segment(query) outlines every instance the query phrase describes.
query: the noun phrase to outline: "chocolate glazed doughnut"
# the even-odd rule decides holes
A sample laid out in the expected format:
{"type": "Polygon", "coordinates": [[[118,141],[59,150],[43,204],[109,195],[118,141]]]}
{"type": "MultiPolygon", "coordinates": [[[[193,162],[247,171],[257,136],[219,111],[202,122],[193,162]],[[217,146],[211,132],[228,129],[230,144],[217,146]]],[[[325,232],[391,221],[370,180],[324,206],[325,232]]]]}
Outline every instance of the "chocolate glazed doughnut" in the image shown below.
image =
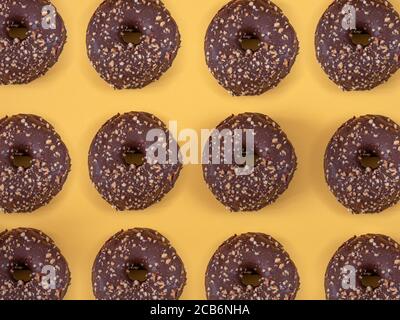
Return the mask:
{"type": "Polygon", "coordinates": [[[67,262],[53,241],[49,237],[39,230],[28,228],[20,228],[0,233],[0,300],[61,300],[66,294],[70,281],[70,273],[67,262]],[[28,271],[29,279],[18,279],[17,272],[23,270],[28,271]]]}
{"type": "Polygon", "coordinates": [[[316,32],[315,43],[317,57],[320,64],[331,80],[344,90],[370,90],[388,80],[400,67],[400,17],[389,1],[385,0],[335,0],[326,11],[319,22],[316,32]],[[364,36],[356,40],[360,35],[364,36]]]}
{"type": "Polygon", "coordinates": [[[237,236],[233,236],[222,244],[215,253],[209,263],[206,274],[206,286],[207,298],[211,300],[290,300],[294,299],[298,290],[300,285],[299,278],[296,267],[280,243],[268,235],[260,233],[248,233],[237,236]],[[250,274],[257,275],[259,280],[254,284],[246,284],[245,276],[250,274]]]}
{"type": "Polygon", "coordinates": [[[98,254],[93,265],[92,277],[93,289],[96,299],[103,300],[174,300],[179,298],[186,283],[186,273],[182,261],[168,240],[155,230],[140,228],[136,228],[125,231],[122,231],[116,234],[106,242],[98,254]],[[141,279],[136,279],[130,276],[131,271],[139,269],[145,271],[145,277],[141,279]]]}
{"type": "Polygon", "coordinates": [[[117,89],[130,89],[141,88],[158,79],[170,68],[177,54],[180,44],[180,36],[177,25],[164,5],[160,0],[106,0],[101,4],[92,17],[87,30],[87,52],[92,65],[104,80],[117,89]],[[140,34],[140,39],[135,43],[124,40],[124,33],[136,32],[140,34]]]}
{"type": "Polygon", "coordinates": [[[299,50],[299,46],[296,34],[288,19],[278,7],[269,0],[233,0],[221,9],[213,19],[208,28],[205,40],[205,49],[206,61],[210,71],[219,83],[223,87],[235,96],[250,95],[259,95],[276,86],[288,75],[294,63],[299,50]],[[256,40],[257,48],[246,48],[242,42],[251,39],[256,40]]]}
{"type": "Polygon", "coordinates": [[[116,209],[120,211],[127,210],[139,210],[144,209],[159,201],[173,188],[183,165],[178,160],[179,148],[169,133],[164,123],[152,114],[141,112],[130,112],[120,115],[116,115],[104,124],[94,138],[89,151],[89,168],[91,180],[102,197],[116,209]],[[160,136],[148,142],[147,135],[151,130],[157,130],[160,136]],[[165,163],[152,158],[153,153],[156,157],[157,150],[165,154],[165,163]],[[176,157],[174,157],[173,143],[176,147],[176,157]]]}
{"type": "MultiPolygon", "coordinates": [[[[220,135],[215,139],[211,136],[205,148],[204,155],[208,149],[208,163],[203,164],[203,176],[209,188],[216,198],[228,209],[232,211],[257,211],[276,201],[281,194],[288,188],[297,167],[297,160],[294,148],[277,123],[265,115],[257,113],[244,113],[236,116],[232,115],[217,126],[216,130],[220,135]],[[227,132],[234,136],[236,130],[245,131],[253,130],[254,146],[246,145],[246,140],[239,144],[235,143],[234,148],[236,152],[247,153],[246,156],[254,156],[254,168],[243,174],[238,174],[238,169],[243,169],[243,165],[236,162],[226,163],[224,151],[226,149],[225,144],[228,138],[222,133],[227,132]],[[213,163],[213,150],[220,150],[220,155],[219,163],[213,163]]],[[[244,169],[250,167],[246,165],[244,169]]]]}
{"type": "Polygon", "coordinates": [[[26,84],[45,74],[57,61],[63,49],[66,39],[66,30],[62,19],[51,2],[44,0],[2,0],[0,14],[0,84],[26,84]],[[16,28],[24,28],[26,31],[22,38],[14,37],[11,35],[11,31],[16,28]]]}
{"type": "Polygon", "coordinates": [[[346,242],[339,248],[330,261],[326,271],[325,280],[325,284],[326,298],[330,300],[400,300],[400,249],[399,244],[389,237],[384,235],[374,234],[369,234],[352,238],[346,242]]]}
{"type": "Polygon", "coordinates": [[[376,115],[368,115],[351,119],[341,126],[333,136],[326,149],[324,165],[326,180],[332,193],[347,209],[354,213],[378,213],[396,204],[400,199],[400,129],[398,125],[387,117],[376,115]]]}
{"type": "Polygon", "coordinates": [[[67,178],[71,165],[68,151],[61,139],[50,124],[39,116],[21,114],[10,117],[6,117],[0,120],[0,210],[7,213],[20,212],[31,212],[48,203],[60,192],[67,178]],[[21,161],[24,157],[26,161],[21,161]]]}

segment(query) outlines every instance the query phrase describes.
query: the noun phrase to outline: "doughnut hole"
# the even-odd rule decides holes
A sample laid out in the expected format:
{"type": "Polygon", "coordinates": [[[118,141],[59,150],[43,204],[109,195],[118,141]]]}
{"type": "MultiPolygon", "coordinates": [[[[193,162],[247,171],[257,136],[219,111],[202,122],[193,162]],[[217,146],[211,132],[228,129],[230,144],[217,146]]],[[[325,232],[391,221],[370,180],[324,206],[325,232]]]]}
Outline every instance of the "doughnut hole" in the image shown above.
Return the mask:
{"type": "Polygon", "coordinates": [[[25,40],[28,36],[28,29],[23,23],[19,22],[13,22],[9,25],[7,29],[8,36],[12,39],[17,39],[21,41],[25,40]]]}
{"type": "Polygon", "coordinates": [[[365,271],[361,276],[360,283],[361,281],[362,286],[368,289],[372,289],[373,290],[379,287],[379,282],[381,278],[376,272],[372,271],[365,271]]]}
{"type": "Polygon", "coordinates": [[[14,280],[14,281],[18,282],[23,281],[21,282],[25,283],[29,282],[32,278],[33,272],[24,264],[17,263],[12,267],[10,271],[11,275],[14,280]]]}
{"type": "Polygon", "coordinates": [[[137,283],[143,283],[147,278],[148,271],[141,265],[134,265],[130,267],[126,270],[128,278],[133,282],[137,283]]]}
{"type": "Polygon", "coordinates": [[[366,170],[376,170],[380,165],[380,158],[376,152],[370,151],[363,151],[359,159],[361,166],[366,170]]]}
{"type": "Polygon", "coordinates": [[[32,166],[32,162],[33,158],[27,150],[19,149],[21,150],[16,150],[11,153],[11,161],[12,165],[16,168],[23,168],[24,170],[28,169],[32,166]]]}
{"type": "Polygon", "coordinates": [[[142,152],[135,148],[128,148],[127,150],[123,152],[122,156],[123,156],[124,161],[128,166],[133,165],[137,167],[141,166],[145,163],[146,157],[142,152]]]}
{"type": "Polygon", "coordinates": [[[138,28],[134,27],[125,27],[121,33],[121,37],[124,42],[129,45],[129,44],[133,44],[131,45],[136,46],[140,44],[142,40],[142,33],[138,28]]]}
{"type": "Polygon", "coordinates": [[[258,287],[261,283],[262,276],[253,268],[245,268],[245,269],[240,275],[240,279],[241,283],[245,286],[258,287]]]}
{"type": "Polygon", "coordinates": [[[350,32],[350,36],[352,43],[356,46],[360,46],[365,47],[369,45],[371,41],[371,36],[368,32],[364,30],[359,30],[357,29],[350,32]]]}
{"type": "Polygon", "coordinates": [[[243,33],[245,34],[241,36],[239,40],[241,48],[246,52],[251,51],[251,52],[255,52],[259,49],[261,45],[261,41],[258,36],[253,33],[243,33]]]}

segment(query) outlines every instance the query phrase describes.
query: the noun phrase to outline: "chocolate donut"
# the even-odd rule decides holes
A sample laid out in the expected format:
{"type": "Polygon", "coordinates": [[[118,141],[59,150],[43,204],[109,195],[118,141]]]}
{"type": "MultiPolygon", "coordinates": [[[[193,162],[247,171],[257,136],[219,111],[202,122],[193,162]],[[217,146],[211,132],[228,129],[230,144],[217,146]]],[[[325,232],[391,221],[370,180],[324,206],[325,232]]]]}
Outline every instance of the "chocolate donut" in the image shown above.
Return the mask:
{"type": "Polygon", "coordinates": [[[137,228],[117,233],[106,242],[98,254],[93,265],[92,276],[93,291],[97,300],[174,300],[179,298],[186,283],[186,273],[182,261],[168,240],[155,230],[140,228],[137,228]],[[139,269],[144,270],[146,274],[144,278],[140,280],[130,278],[130,271],[139,269]]]}
{"type": "Polygon", "coordinates": [[[170,68],[177,54],[180,44],[180,36],[177,25],[164,5],[160,0],[105,0],[95,12],[88,26],[86,39],[88,56],[93,66],[103,79],[116,89],[130,89],[141,88],[158,79],[170,68]],[[137,42],[129,42],[123,36],[130,33],[139,33],[140,37],[137,42]]]}
{"type": "Polygon", "coordinates": [[[332,300],[400,300],[400,249],[399,244],[389,237],[384,235],[374,234],[368,234],[357,237],[353,237],[342,245],[333,256],[328,266],[325,277],[325,289],[327,299],[332,300]]]}
{"type": "Polygon", "coordinates": [[[53,4],[46,0],[2,0],[0,12],[0,84],[4,85],[13,84],[26,84],[45,74],[57,61],[63,49],[66,39],[66,30],[62,18],[57,12],[53,4]],[[18,36],[13,36],[12,31],[17,29],[25,32],[18,36]]]}
{"type": "Polygon", "coordinates": [[[70,170],[70,158],[66,147],[59,136],[48,122],[36,115],[19,114],[10,117],[6,117],[0,120],[0,211],[8,213],[21,212],[31,212],[46,204],[61,191],[70,170]],[[19,162],[19,158],[25,158],[26,161],[19,162]]]}
{"type": "Polygon", "coordinates": [[[220,84],[233,95],[237,96],[250,95],[259,95],[276,86],[288,75],[294,63],[299,50],[299,46],[296,34],[288,19],[278,7],[269,0],[233,0],[223,7],[213,19],[208,28],[205,40],[205,52],[207,65],[210,71],[220,84]],[[244,41],[251,39],[256,42],[256,48],[248,48],[244,45],[244,41]]]}
{"type": "Polygon", "coordinates": [[[316,29],[315,44],[317,58],[323,69],[332,81],[345,91],[358,90],[369,90],[387,81],[400,67],[400,17],[388,0],[335,0],[324,13],[316,29]]]}
{"type": "Polygon", "coordinates": [[[127,210],[139,210],[144,209],[161,200],[174,186],[182,167],[173,150],[175,145],[178,154],[179,149],[163,122],[153,115],[145,112],[130,112],[120,115],[116,115],[104,124],[94,138],[89,151],[89,167],[91,180],[102,197],[116,209],[120,211],[127,210]],[[152,156],[157,150],[165,155],[164,160],[158,160],[152,156]],[[129,162],[127,158],[128,155],[141,156],[138,162],[129,162]],[[157,133],[157,137],[151,137],[151,132],[157,133]]]}
{"type": "Polygon", "coordinates": [[[378,213],[396,204],[400,198],[400,127],[387,117],[376,115],[367,115],[351,119],[341,126],[333,136],[326,149],[324,165],[326,180],[332,193],[347,209],[354,213],[378,213]]]}
{"type": "Polygon", "coordinates": [[[299,278],[296,267],[291,259],[280,243],[268,235],[260,233],[247,233],[238,236],[236,235],[230,238],[222,244],[214,254],[207,268],[205,284],[207,296],[208,300],[290,300],[294,299],[298,290],[300,285],[299,278]],[[250,274],[257,275],[259,280],[254,284],[246,284],[244,278],[250,274]]]}
{"type": "Polygon", "coordinates": [[[209,188],[216,198],[228,209],[232,211],[257,211],[272,203],[287,189],[297,167],[297,160],[295,152],[285,133],[281,129],[277,123],[265,115],[257,113],[244,113],[236,116],[232,115],[217,126],[216,130],[210,137],[204,151],[203,176],[209,188]],[[225,158],[230,154],[225,154],[227,149],[226,143],[232,147],[234,153],[243,153],[253,157],[254,165],[242,164],[237,161],[225,158]],[[253,143],[247,145],[244,137],[246,132],[255,138],[253,143]],[[238,130],[243,133],[242,138],[234,139],[233,143],[229,141],[230,137],[235,136],[238,130]],[[214,151],[219,151],[220,159],[213,159],[214,151]]]}
{"type": "Polygon", "coordinates": [[[70,281],[70,272],[66,261],[59,249],[49,237],[39,230],[28,228],[20,228],[0,233],[0,300],[61,300],[66,294],[70,281]],[[24,269],[27,279],[21,279],[16,275],[24,269]]]}

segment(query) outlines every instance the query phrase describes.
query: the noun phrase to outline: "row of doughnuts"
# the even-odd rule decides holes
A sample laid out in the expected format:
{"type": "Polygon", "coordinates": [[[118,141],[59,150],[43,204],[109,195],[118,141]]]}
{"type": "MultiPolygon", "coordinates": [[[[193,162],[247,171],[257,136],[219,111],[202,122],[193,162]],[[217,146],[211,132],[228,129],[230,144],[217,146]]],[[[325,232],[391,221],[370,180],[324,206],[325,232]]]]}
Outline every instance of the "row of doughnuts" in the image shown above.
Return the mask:
{"type": "MultiPolygon", "coordinates": [[[[297,167],[297,159],[295,151],[287,136],[276,122],[267,116],[259,113],[244,113],[226,118],[216,128],[216,133],[229,132],[228,136],[218,134],[217,139],[211,134],[204,149],[209,158],[203,164],[203,177],[213,194],[229,211],[257,211],[274,202],[288,188],[297,167]],[[238,130],[251,131],[254,145],[251,149],[241,140],[235,146],[240,152],[244,151],[254,158],[253,169],[246,174],[238,174],[238,170],[249,166],[235,161],[228,161],[223,151],[229,140],[238,130]],[[213,153],[212,148],[216,148],[219,153],[219,159],[212,159],[213,153]]],[[[173,158],[174,152],[170,147],[175,141],[165,124],[154,115],[144,112],[129,112],[110,118],[99,130],[91,143],[88,159],[90,177],[96,189],[106,201],[119,211],[144,209],[159,201],[174,187],[183,165],[181,159],[176,155],[176,162],[168,160],[173,158]],[[165,162],[151,160],[148,155],[156,143],[166,155],[165,162]],[[148,140],[148,133],[158,129],[164,135],[148,140]]],[[[325,178],[330,189],[340,203],[353,213],[378,213],[396,204],[400,199],[400,128],[392,119],[378,115],[366,115],[352,118],[341,126],[332,137],[326,149],[324,161],[325,178]]],[[[7,213],[20,212],[31,212],[46,204],[61,191],[70,170],[71,162],[67,148],[52,126],[39,116],[21,114],[0,119],[0,210],[7,213]]],[[[176,153],[180,152],[176,143],[176,153]]]]}
{"type": "MultiPolygon", "coordinates": [[[[234,95],[258,95],[278,85],[289,73],[299,52],[299,44],[295,31],[282,11],[269,0],[232,0],[217,13],[207,30],[205,41],[205,52],[207,65],[219,84],[234,95]]],[[[158,79],[172,64],[176,56],[181,42],[178,27],[169,12],[160,0],[105,0],[97,9],[90,21],[87,31],[87,52],[92,65],[102,78],[116,89],[141,88],[158,79]]],[[[335,0],[322,16],[316,31],[315,44],[318,61],[331,80],[344,90],[369,90],[388,80],[400,67],[400,16],[387,0],[335,0]],[[368,37],[366,44],[357,38],[361,35],[368,37]]],[[[47,0],[4,0],[0,13],[0,84],[17,84],[28,83],[45,73],[56,63],[66,41],[66,31],[62,18],[47,0]],[[21,38],[10,36],[11,29],[26,27],[26,32],[21,38]]]]}
{"type": "MultiPolygon", "coordinates": [[[[186,283],[186,272],[183,262],[167,238],[155,230],[143,228],[136,228],[116,233],[103,245],[94,261],[92,271],[92,285],[95,298],[101,300],[174,300],[180,297],[186,283]]],[[[212,257],[206,270],[205,283],[207,298],[214,300],[291,300],[295,298],[300,286],[299,276],[295,264],[279,242],[270,236],[262,233],[246,233],[233,236],[220,245],[212,257]]],[[[67,261],[51,238],[39,230],[28,228],[19,228],[0,233],[0,300],[61,300],[65,295],[71,280],[71,276],[67,261]],[[26,277],[20,276],[23,269],[26,277]]],[[[328,265],[325,276],[325,286],[326,298],[332,300],[400,300],[400,245],[388,236],[376,234],[368,234],[349,239],[334,254],[328,265]]]]}

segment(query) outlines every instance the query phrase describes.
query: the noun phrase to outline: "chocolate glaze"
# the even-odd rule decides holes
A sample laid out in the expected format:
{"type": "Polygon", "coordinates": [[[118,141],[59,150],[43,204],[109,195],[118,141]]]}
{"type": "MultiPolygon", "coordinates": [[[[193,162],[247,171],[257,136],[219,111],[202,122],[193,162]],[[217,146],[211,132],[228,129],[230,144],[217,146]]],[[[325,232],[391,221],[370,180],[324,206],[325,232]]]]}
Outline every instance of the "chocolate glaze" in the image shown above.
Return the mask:
{"type": "Polygon", "coordinates": [[[400,17],[390,2],[386,0],[335,0],[324,13],[317,27],[315,38],[315,44],[318,61],[331,80],[344,90],[370,90],[388,80],[400,67],[400,17]],[[342,11],[345,5],[352,5],[356,10],[356,27],[355,31],[369,34],[370,38],[368,45],[354,44],[351,37],[352,30],[347,30],[341,25],[345,15],[342,11]]]}
{"type": "MultiPolygon", "coordinates": [[[[141,112],[131,112],[115,116],[105,123],[93,139],[89,153],[89,167],[91,179],[96,188],[105,200],[118,210],[141,210],[161,200],[174,186],[182,167],[181,162],[163,163],[155,163],[147,158],[143,165],[128,164],[124,161],[123,154],[131,150],[135,150],[144,155],[154,145],[154,141],[147,141],[146,136],[150,130],[157,129],[165,134],[166,140],[170,135],[164,123],[152,114],[141,112]]],[[[169,149],[170,144],[167,140],[165,150],[168,159],[172,159],[173,148],[169,149]]]]}
{"type": "Polygon", "coordinates": [[[43,0],[3,0],[1,3],[0,16],[0,84],[26,84],[45,74],[57,61],[63,49],[66,39],[66,30],[61,16],[57,13],[55,28],[44,28],[42,24],[43,16],[42,11],[44,7],[51,4],[55,10],[55,7],[49,1],[43,0]],[[23,40],[10,38],[9,31],[12,26],[18,26],[27,28],[26,38],[23,40]]]}
{"type": "Polygon", "coordinates": [[[177,25],[164,5],[160,0],[105,0],[98,8],[91,19],[88,27],[86,40],[88,56],[93,66],[104,80],[117,89],[130,89],[141,88],[160,78],[162,74],[170,68],[177,54],[180,44],[180,36],[177,25]],[[140,43],[136,45],[123,41],[122,34],[128,30],[138,30],[141,34],[140,43]]]}
{"type": "Polygon", "coordinates": [[[93,290],[97,299],[102,300],[174,300],[179,298],[182,292],[186,282],[186,273],[182,261],[168,240],[155,230],[140,228],[136,228],[117,233],[106,242],[96,257],[93,267],[92,276],[93,290]],[[139,266],[143,268],[148,272],[143,282],[136,280],[131,280],[128,275],[130,269],[139,266]]]}
{"type": "MultiPolygon", "coordinates": [[[[225,138],[220,136],[219,143],[210,138],[206,147],[209,151],[209,163],[203,164],[203,176],[211,191],[220,202],[231,211],[257,211],[272,203],[287,189],[297,167],[297,160],[295,152],[285,133],[281,129],[277,123],[265,115],[257,113],[244,113],[230,116],[215,128],[221,132],[227,130],[231,131],[233,136],[235,129],[254,129],[254,152],[255,158],[254,169],[251,174],[243,175],[237,175],[238,166],[233,160],[233,164],[226,163],[223,150],[225,138]],[[212,148],[220,148],[221,154],[220,164],[212,164],[212,148]]],[[[243,145],[237,146],[241,149],[247,146],[243,145]]]]}
{"type": "Polygon", "coordinates": [[[211,300],[290,300],[294,299],[298,290],[300,285],[299,278],[296,267],[280,243],[268,235],[260,233],[247,233],[238,236],[236,235],[230,238],[222,244],[214,254],[208,265],[206,276],[206,286],[207,298],[211,300]],[[248,285],[247,286],[242,283],[243,274],[250,271],[255,271],[261,278],[258,286],[248,285]]]}
{"type": "Polygon", "coordinates": [[[332,193],[347,209],[354,213],[378,213],[396,204],[400,199],[400,129],[398,125],[387,117],[376,115],[367,115],[358,118],[354,117],[341,126],[334,135],[328,145],[326,150],[324,164],[326,180],[332,193]],[[379,160],[377,168],[364,167],[361,161],[364,156],[376,156],[379,160]]]}
{"type": "Polygon", "coordinates": [[[223,7],[216,15],[208,28],[205,40],[205,47],[206,61],[210,71],[219,83],[223,87],[235,96],[248,95],[259,95],[276,86],[288,75],[298,53],[299,46],[296,34],[288,19],[278,7],[269,0],[233,0],[223,7]],[[257,51],[243,50],[240,40],[247,37],[255,37],[261,42],[257,51]]]}
{"type": "Polygon", "coordinates": [[[14,116],[4,118],[0,120],[0,210],[7,213],[20,212],[31,212],[46,204],[61,191],[70,170],[70,158],[66,147],[59,136],[51,125],[39,116],[19,114],[14,116]],[[20,154],[30,156],[32,159],[28,168],[16,167],[13,161],[14,157],[20,154]]]}
{"type": "Polygon", "coordinates": [[[67,262],[53,241],[49,237],[39,230],[28,228],[20,228],[0,233],[0,300],[61,300],[66,294],[70,281],[70,273],[67,262]],[[32,274],[28,282],[14,280],[13,273],[18,268],[28,269],[32,274]],[[53,284],[49,278],[51,267],[54,271],[55,279],[53,284]]]}
{"type": "Polygon", "coordinates": [[[374,234],[369,234],[356,237],[350,239],[341,246],[334,255],[329,263],[325,277],[325,289],[327,299],[332,300],[400,300],[400,249],[399,244],[389,237],[384,235],[374,234]],[[379,276],[378,286],[375,288],[363,285],[362,277],[374,275],[379,276]],[[351,286],[350,277],[355,277],[355,287],[351,286]]]}

